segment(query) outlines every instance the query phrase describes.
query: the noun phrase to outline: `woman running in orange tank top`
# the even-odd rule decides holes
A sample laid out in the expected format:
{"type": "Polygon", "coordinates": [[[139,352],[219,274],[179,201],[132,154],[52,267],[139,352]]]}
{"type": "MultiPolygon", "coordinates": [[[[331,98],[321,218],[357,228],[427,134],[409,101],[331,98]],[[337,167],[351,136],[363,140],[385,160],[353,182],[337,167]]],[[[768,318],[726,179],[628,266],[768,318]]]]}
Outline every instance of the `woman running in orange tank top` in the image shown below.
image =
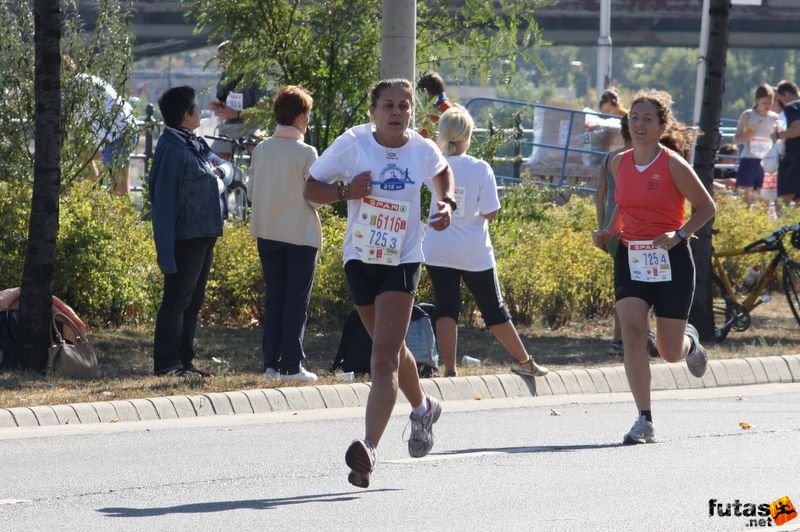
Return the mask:
{"type": "Polygon", "coordinates": [[[660,355],[669,363],[685,359],[691,373],[698,378],[706,371],[707,357],[694,327],[687,322],[694,291],[694,264],[688,240],[715,215],[716,205],[690,165],[678,154],[662,145],[660,141],[667,131],[680,132],[672,117],[670,95],[659,91],[642,91],[635,96],[629,114],[632,149],[615,156],[610,168],[617,179],[617,209],[607,227],[592,233],[594,244],[601,247],[619,233],[621,243],[615,256],[615,287],[616,309],[622,329],[625,370],[638,412],[637,420],[622,441],[627,444],[655,442],[650,400],[650,369],[647,348],[648,312],[652,306],[656,317],[657,345],[660,355]],[[682,222],[686,199],[695,210],[687,222],[682,222]]]}

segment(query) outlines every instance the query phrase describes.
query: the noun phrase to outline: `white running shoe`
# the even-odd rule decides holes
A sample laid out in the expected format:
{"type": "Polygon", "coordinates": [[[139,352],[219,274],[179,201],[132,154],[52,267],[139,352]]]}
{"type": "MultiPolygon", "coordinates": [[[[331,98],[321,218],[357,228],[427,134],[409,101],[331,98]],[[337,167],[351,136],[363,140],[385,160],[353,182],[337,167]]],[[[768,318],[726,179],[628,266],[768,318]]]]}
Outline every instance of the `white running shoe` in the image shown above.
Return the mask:
{"type": "Polygon", "coordinates": [[[685,335],[689,337],[692,343],[692,347],[688,353],[685,360],[690,373],[697,378],[701,378],[704,374],[707,368],[708,356],[706,351],[699,341],[699,336],[698,332],[694,326],[687,323],[685,335]]]}
{"type": "Polygon", "coordinates": [[[647,421],[643,415],[640,415],[628,433],[624,436],[623,444],[628,445],[651,443],[655,443],[654,426],[652,422],[647,421]]]}

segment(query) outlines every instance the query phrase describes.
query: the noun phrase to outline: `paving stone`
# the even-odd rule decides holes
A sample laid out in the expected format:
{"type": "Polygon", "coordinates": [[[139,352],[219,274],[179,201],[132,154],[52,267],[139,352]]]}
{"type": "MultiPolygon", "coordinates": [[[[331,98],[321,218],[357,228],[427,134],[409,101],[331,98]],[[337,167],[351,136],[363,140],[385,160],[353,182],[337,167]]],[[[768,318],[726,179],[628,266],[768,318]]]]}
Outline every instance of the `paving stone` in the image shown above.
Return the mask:
{"type": "Polygon", "coordinates": [[[534,377],[518,375],[514,375],[518,380],[518,387],[520,391],[521,396],[526,397],[533,397],[537,396],[536,382],[534,377]]]}
{"type": "MultiPolygon", "coordinates": [[[[431,396],[437,399],[441,400],[443,399],[442,390],[438,384],[439,378],[424,378],[420,380],[423,391],[426,395],[431,396]]],[[[399,392],[398,397],[402,395],[405,396],[399,392]]]]}
{"type": "Polygon", "coordinates": [[[225,394],[230,402],[234,414],[250,414],[254,413],[254,410],[247,395],[240,391],[230,391],[225,393],[225,394]]]}
{"type": "Polygon", "coordinates": [[[354,391],[357,397],[359,402],[359,406],[366,406],[368,401],[371,385],[366,383],[353,383],[347,385],[354,391]]]}
{"type": "Polygon", "coordinates": [[[546,378],[541,376],[539,377],[535,377],[534,380],[535,390],[536,396],[549,396],[553,395],[553,393],[546,378]]]}
{"type": "Polygon", "coordinates": [[[209,392],[211,393],[204,394],[209,400],[216,415],[229,415],[234,413],[234,410],[230,400],[227,394],[219,392],[209,392]]]}
{"type": "Polygon", "coordinates": [[[446,401],[451,400],[456,400],[458,392],[455,386],[455,381],[458,377],[454,378],[448,377],[434,378],[433,380],[439,392],[439,399],[446,401]]]}
{"type": "Polygon", "coordinates": [[[16,428],[17,424],[13,416],[9,410],[5,409],[0,409],[0,428],[16,428]]]}
{"type": "Polygon", "coordinates": [[[282,412],[289,411],[290,408],[285,395],[277,388],[273,388],[271,389],[264,389],[263,392],[273,412],[282,412]]]}
{"type": "Polygon", "coordinates": [[[730,359],[726,361],[729,368],[734,366],[738,373],[742,384],[747,385],[756,383],[756,379],[751,366],[743,359],[730,359]]]}
{"type": "Polygon", "coordinates": [[[621,375],[617,367],[601,367],[600,370],[603,374],[611,392],[615,393],[630,392],[629,387],[624,374],[621,375]]]}
{"type": "Polygon", "coordinates": [[[766,372],[770,382],[782,382],[780,383],[792,382],[792,375],[785,361],[779,356],[769,356],[767,357],[763,357],[762,361],[766,372]]]}
{"type": "Polygon", "coordinates": [[[708,366],[707,373],[712,372],[714,376],[716,382],[716,386],[721,387],[730,385],[730,379],[728,376],[727,370],[721,360],[711,360],[708,362],[708,366]]]}
{"type": "Polygon", "coordinates": [[[15,407],[6,410],[13,416],[16,426],[23,427],[32,427],[39,426],[37,419],[30,408],[22,407],[15,407]]]}
{"type": "Polygon", "coordinates": [[[193,395],[188,397],[192,404],[197,417],[213,416],[216,414],[209,398],[204,395],[193,395]]]}
{"type": "Polygon", "coordinates": [[[723,360],[720,360],[720,362],[726,369],[730,385],[734,386],[738,386],[743,384],[743,379],[741,374],[740,369],[738,365],[731,363],[734,361],[727,359],[723,360]]]}
{"type": "Polygon", "coordinates": [[[193,402],[186,396],[169,396],[168,399],[172,404],[177,415],[180,419],[198,417],[193,402]]]}
{"type": "Polygon", "coordinates": [[[501,383],[497,375],[491,374],[493,375],[482,375],[481,378],[486,385],[489,392],[489,398],[505,398],[505,392],[501,383]]]}
{"type": "Polygon", "coordinates": [[[129,401],[134,407],[138,413],[141,420],[158,420],[159,417],[154,405],[149,399],[133,399],[129,401]]]}
{"type": "Polygon", "coordinates": [[[118,421],[118,419],[116,411],[112,404],[108,402],[95,402],[91,403],[98,415],[99,419],[101,423],[108,423],[118,421]]]}
{"type": "Polygon", "coordinates": [[[361,406],[357,395],[355,391],[351,386],[344,384],[339,384],[341,385],[336,385],[336,389],[342,401],[344,407],[357,407],[361,406]]]}
{"type": "Polygon", "coordinates": [[[139,421],[140,419],[138,412],[133,405],[129,401],[121,400],[111,401],[111,403],[117,414],[118,421],[123,422],[139,421]]]}
{"type": "Polygon", "coordinates": [[[505,391],[507,399],[508,398],[518,397],[527,395],[527,388],[521,391],[520,386],[519,377],[511,374],[500,374],[498,377],[505,391]]]}
{"type": "Polygon", "coordinates": [[[563,370],[558,372],[563,382],[566,389],[567,394],[581,394],[582,390],[576,376],[572,370],[563,370]]]}
{"type": "Polygon", "coordinates": [[[651,365],[651,390],[673,390],[677,388],[676,382],[669,367],[669,363],[656,363],[651,365]]]}
{"type": "Polygon", "coordinates": [[[95,409],[91,405],[90,403],[76,403],[71,405],[76,412],[81,423],[82,424],[99,423],[100,421],[99,417],[95,409]]]}
{"type": "Polygon", "coordinates": [[[52,426],[61,424],[55,412],[51,406],[42,405],[30,407],[36,418],[39,426],[52,426]]]}
{"type": "Polygon", "coordinates": [[[469,383],[466,379],[462,378],[453,379],[453,381],[456,394],[455,400],[466,400],[473,399],[474,395],[471,387],[469,383]]]}
{"type": "Polygon", "coordinates": [[[793,382],[800,382],[800,355],[783,355],[782,357],[787,364],[788,367],[792,376],[793,382]]]}
{"type": "Polygon", "coordinates": [[[254,414],[268,413],[272,411],[270,405],[261,389],[248,389],[241,391],[247,397],[254,414]]]}
{"type": "Polygon", "coordinates": [[[285,397],[288,404],[288,408],[293,411],[300,410],[307,410],[308,406],[303,395],[301,393],[299,387],[283,387],[278,390],[285,395],[285,397]]]}
{"type": "Polygon", "coordinates": [[[703,376],[699,378],[690,375],[690,382],[700,381],[702,387],[706,388],[717,387],[716,377],[709,364],[703,376]]]}
{"type": "Polygon", "coordinates": [[[155,409],[159,419],[174,419],[178,418],[177,411],[172,401],[165,397],[149,398],[149,400],[155,409]]]}
{"type": "Polygon", "coordinates": [[[759,357],[746,357],[744,360],[749,364],[752,370],[753,374],[755,378],[755,382],[759,384],[768,383],[768,378],[766,372],[762,363],[759,357]]]}
{"type": "Polygon", "coordinates": [[[335,386],[329,385],[320,385],[316,387],[319,391],[326,408],[339,408],[344,406],[335,386]]]}
{"type": "Polygon", "coordinates": [[[475,376],[471,375],[465,377],[466,381],[470,384],[472,391],[472,399],[477,399],[481,400],[491,398],[490,392],[484,380],[479,376],[475,376]]]}
{"type": "Polygon", "coordinates": [[[597,392],[597,389],[590,375],[586,369],[580,368],[578,369],[572,370],[576,378],[581,389],[581,393],[588,394],[593,394],[597,392]]]}
{"type": "Polygon", "coordinates": [[[317,386],[307,386],[299,388],[299,390],[304,397],[308,408],[311,409],[324,409],[326,405],[320,392],[317,388],[317,386]]]}
{"type": "Polygon", "coordinates": [[[80,424],[80,419],[77,414],[74,408],[70,405],[55,405],[52,407],[55,412],[61,425],[72,424],[80,424]]]}
{"type": "Polygon", "coordinates": [[[545,377],[551,390],[554,395],[563,395],[567,394],[567,390],[560,375],[560,372],[550,371],[545,377]]]}
{"type": "Polygon", "coordinates": [[[671,372],[676,385],[677,389],[687,389],[691,388],[690,375],[686,366],[683,362],[667,365],[671,372]]]}
{"type": "Polygon", "coordinates": [[[595,389],[597,393],[610,393],[611,390],[603,372],[596,368],[587,368],[586,370],[592,381],[594,385],[595,389]]]}

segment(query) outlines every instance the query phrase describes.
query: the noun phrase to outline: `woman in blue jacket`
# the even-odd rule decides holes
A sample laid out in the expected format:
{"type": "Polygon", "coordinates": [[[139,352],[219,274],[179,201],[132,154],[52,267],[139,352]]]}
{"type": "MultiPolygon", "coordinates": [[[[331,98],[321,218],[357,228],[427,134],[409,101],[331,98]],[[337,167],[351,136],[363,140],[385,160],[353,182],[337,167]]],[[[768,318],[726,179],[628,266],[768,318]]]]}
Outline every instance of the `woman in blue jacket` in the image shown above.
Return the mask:
{"type": "Polygon", "coordinates": [[[159,138],[151,168],[149,183],[153,229],[159,267],[164,275],[164,293],[157,317],[154,339],[154,374],[168,376],[211,376],[193,366],[194,354],[193,344],[198,312],[203,302],[205,288],[213,257],[213,250],[217,237],[222,235],[222,217],[221,194],[231,179],[232,169],[229,164],[212,153],[205,141],[192,132],[200,125],[200,108],[195,98],[195,90],[187,86],[170,88],[157,101],[165,123],[165,129],[159,138]]]}

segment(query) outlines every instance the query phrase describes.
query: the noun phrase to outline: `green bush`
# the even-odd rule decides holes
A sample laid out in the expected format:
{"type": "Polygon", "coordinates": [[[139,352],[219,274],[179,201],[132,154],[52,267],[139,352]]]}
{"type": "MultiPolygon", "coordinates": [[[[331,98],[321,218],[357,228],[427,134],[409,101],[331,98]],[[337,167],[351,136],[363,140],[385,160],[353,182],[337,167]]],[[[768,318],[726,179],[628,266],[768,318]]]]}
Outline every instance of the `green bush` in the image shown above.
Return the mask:
{"type": "MultiPolygon", "coordinates": [[[[524,185],[505,191],[500,217],[490,225],[503,295],[517,323],[542,322],[554,328],[572,321],[610,315],[613,309],[613,265],[610,257],[592,245],[591,233],[595,226],[593,199],[575,194],[567,201],[564,193],[524,185]]],[[[86,181],[73,185],[62,193],[54,293],[69,303],[88,322],[94,325],[117,325],[127,322],[153,322],[160,301],[163,278],[157,267],[150,223],[140,221],[128,198],[120,198],[86,181]]],[[[226,223],[224,234],[217,242],[202,318],[207,323],[244,326],[257,325],[263,310],[264,286],[256,245],[246,222],[226,223]]],[[[338,326],[353,308],[342,264],[342,248],[346,222],[331,206],[320,209],[324,243],[319,255],[308,320],[328,326],[338,326]]],[[[29,182],[0,183],[0,288],[19,285],[26,247],[31,191],[29,182]]],[[[779,220],[770,220],[763,205],[751,208],[733,196],[716,197],[718,206],[713,243],[716,249],[739,248],[783,225],[795,223],[800,215],[796,208],[785,207],[779,220]]],[[[756,262],[764,264],[765,255],[749,255],[725,260],[725,267],[737,280],[756,262]]],[[[462,290],[462,324],[478,325],[476,306],[468,290],[462,290]]],[[[430,302],[434,301],[429,279],[423,272],[416,300],[430,302]]],[[[789,245],[792,255],[800,253],[789,245]]]]}

